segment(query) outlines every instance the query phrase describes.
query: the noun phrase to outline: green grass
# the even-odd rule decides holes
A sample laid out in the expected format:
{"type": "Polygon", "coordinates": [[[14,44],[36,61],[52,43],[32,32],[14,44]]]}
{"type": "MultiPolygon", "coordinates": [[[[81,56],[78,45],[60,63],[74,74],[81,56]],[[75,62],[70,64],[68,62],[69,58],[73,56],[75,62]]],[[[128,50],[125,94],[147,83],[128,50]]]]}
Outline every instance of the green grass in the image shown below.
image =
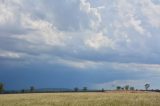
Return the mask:
{"type": "Polygon", "coordinates": [[[53,93],[49,94],[18,94],[4,95],[0,95],[0,106],[160,106],[160,94],[156,93],[53,93]]]}

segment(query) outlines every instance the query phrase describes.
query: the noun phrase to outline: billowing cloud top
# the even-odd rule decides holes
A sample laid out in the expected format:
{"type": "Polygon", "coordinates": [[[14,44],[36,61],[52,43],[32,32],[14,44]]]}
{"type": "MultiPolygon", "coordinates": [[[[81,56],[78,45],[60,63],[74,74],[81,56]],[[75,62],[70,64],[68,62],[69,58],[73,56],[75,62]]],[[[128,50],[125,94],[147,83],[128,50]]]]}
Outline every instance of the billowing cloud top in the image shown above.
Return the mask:
{"type": "MultiPolygon", "coordinates": [[[[1,76],[3,76],[0,80],[6,82],[8,87],[17,88],[14,86],[26,81],[30,74],[24,78],[19,77],[14,82],[10,81],[14,78],[12,74],[8,76],[7,73],[21,73],[20,76],[25,73],[35,73],[32,77],[32,81],[29,82],[25,85],[18,87],[21,88],[30,84],[37,84],[37,86],[41,86],[39,83],[33,80],[38,80],[44,75],[39,75],[40,72],[54,74],[53,76],[57,76],[61,77],[61,81],[57,78],[44,79],[47,81],[50,80],[56,80],[55,83],[61,83],[63,84],[53,84],[53,86],[69,87],[78,86],[82,86],[85,84],[88,86],[97,87],[97,85],[102,85],[113,82],[124,82],[131,81],[150,82],[154,83],[160,73],[160,41],[160,0],[83,0],[11,0],[0,0],[0,68],[1,76]],[[29,67],[30,72],[26,71],[26,67],[29,67]],[[66,75],[63,74],[69,72],[71,73],[66,75]],[[23,82],[18,82],[20,78],[23,82]],[[74,82],[70,83],[73,79],[69,78],[73,78],[74,82]],[[68,86],[63,83],[68,83],[68,86]],[[69,80],[63,81],[68,78],[69,80]],[[78,81],[80,83],[76,85],[78,81]]],[[[157,87],[155,82],[155,87],[157,87]]]]}

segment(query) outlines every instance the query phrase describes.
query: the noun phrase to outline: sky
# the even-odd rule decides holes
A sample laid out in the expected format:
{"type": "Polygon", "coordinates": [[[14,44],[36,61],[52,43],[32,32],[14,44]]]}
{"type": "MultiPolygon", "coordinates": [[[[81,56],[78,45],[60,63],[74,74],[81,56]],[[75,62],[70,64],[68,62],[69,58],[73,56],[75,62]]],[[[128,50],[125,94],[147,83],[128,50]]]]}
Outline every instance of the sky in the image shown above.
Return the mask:
{"type": "Polygon", "coordinates": [[[113,89],[117,86],[129,85],[142,90],[147,82],[151,85],[150,89],[160,89],[159,80],[160,82],[160,0],[0,0],[0,82],[4,83],[6,89],[25,89],[35,85],[35,88],[72,88],[77,87],[81,88],[85,86],[91,89],[113,89]]]}

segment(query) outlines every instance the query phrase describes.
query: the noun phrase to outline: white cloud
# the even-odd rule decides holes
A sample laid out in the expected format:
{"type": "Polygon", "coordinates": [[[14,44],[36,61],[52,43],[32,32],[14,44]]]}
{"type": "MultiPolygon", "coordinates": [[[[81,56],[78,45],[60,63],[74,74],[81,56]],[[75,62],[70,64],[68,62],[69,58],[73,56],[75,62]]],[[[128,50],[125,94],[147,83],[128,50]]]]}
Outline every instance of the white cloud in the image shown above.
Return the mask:
{"type": "Polygon", "coordinates": [[[118,24],[121,24],[121,27],[132,28],[136,31],[141,34],[144,34],[145,30],[142,25],[142,23],[140,19],[138,19],[137,12],[137,10],[135,8],[135,4],[132,4],[132,2],[127,0],[123,0],[116,2],[118,3],[117,6],[118,15],[120,16],[120,23],[118,24]]]}
{"type": "Polygon", "coordinates": [[[85,70],[89,69],[90,70],[94,70],[92,69],[96,70],[103,69],[101,70],[110,69],[113,71],[125,72],[129,73],[132,72],[141,73],[145,72],[143,73],[148,76],[153,75],[160,75],[160,64],[149,64],[133,63],[129,63],[115,62],[99,61],[95,61],[80,59],[73,59],[75,58],[70,59],[58,57],[54,58],[50,56],[49,59],[50,57],[49,63],[54,64],[61,64],[76,68],[81,69],[85,69],[85,70]]]}
{"type": "Polygon", "coordinates": [[[144,0],[140,1],[141,3],[142,8],[141,8],[143,13],[148,19],[149,23],[153,26],[157,28],[160,28],[160,17],[159,19],[160,15],[160,11],[159,13],[160,9],[160,5],[153,3],[152,0],[144,0]]]}
{"type": "Polygon", "coordinates": [[[114,63],[112,64],[113,68],[114,68],[118,70],[134,71],[139,71],[137,72],[143,71],[147,73],[147,72],[151,73],[155,73],[160,74],[160,64],[147,64],[133,63],[114,63]]]}
{"type": "Polygon", "coordinates": [[[70,67],[81,69],[86,69],[84,70],[92,68],[97,68],[95,67],[99,64],[99,65],[102,63],[97,63],[92,61],[85,60],[81,60],[69,59],[57,58],[57,61],[56,62],[51,60],[49,63],[53,64],[57,63],[69,66],[70,67]]]}
{"type": "Polygon", "coordinates": [[[21,40],[25,40],[31,43],[36,44],[54,46],[65,46],[65,43],[64,43],[67,38],[67,36],[66,38],[63,32],[59,32],[54,25],[50,23],[47,21],[39,19],[34,19],[30,18],[33,16],[29,15],[22,15],[21,20],[22,25],[24,28],[32,30],[31,32],[26,35],[20,35],[14,36],[17,38],[21,40]]]}
{"type": "Polygon", "coordinates": [[[0,25],[4,25],[10,23],[14,21],[14,14],[12,8],[11,9],[7,3],[5,3],[5,0],[1,0],[0,3],[0,25]]]}
{"type": "Polygon", "coordinates": [[[98,33],[98,34],[93,35],[87,38],[89,39],[86,39],[85,44],[85,45],[89,47],[97,50],[107,48],[114,48],[114,42],[106,36],[105,37],[102,33],[98,33]]]}
{"type": "Polygon", "coordinates": [[[90,27],[95,30],[98,28],[101,23],[102,19],[101,18],[101,14],[99,12],[99,7],[95,8],[91,7],[91,3],[90,5],[89,1],[85,0],[79,0],[81,1],[80,5],[80,9],[85,12],[87,13],[90,18],[90,27]]]}
{"type": "Polygon", "coordinates": [[[14,52],[10,51],[0,50],[0,57],[4,58],[13,59],[17,59],[21,58],[24,54],[22,53],[14,52]]]}
{"type": "Polygon", "coordinates": [[[130,25],[133,26],[134,29],[141,34],[145,34],[143,33],[145,32],[143,27],[141,25],[141,21],[140,20],[136,20],[133,18],[131,18],[129,22],[130,25]]]}

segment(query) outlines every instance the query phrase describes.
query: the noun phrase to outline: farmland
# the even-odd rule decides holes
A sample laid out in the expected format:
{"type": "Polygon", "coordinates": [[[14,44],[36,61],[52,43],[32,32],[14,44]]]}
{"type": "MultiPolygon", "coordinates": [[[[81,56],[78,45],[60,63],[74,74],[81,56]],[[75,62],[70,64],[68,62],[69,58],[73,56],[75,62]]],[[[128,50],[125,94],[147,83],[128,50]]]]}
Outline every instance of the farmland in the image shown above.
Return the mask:
{"type": "Polygon", "coordinates": [[[46,94],[48,93],[23,94],[12,94],[0,95],[0,106],[159,106],[160,104],[160,94],[158,93],[114,93],[110,92],[112,93],[50,93],[46,94]]]}

